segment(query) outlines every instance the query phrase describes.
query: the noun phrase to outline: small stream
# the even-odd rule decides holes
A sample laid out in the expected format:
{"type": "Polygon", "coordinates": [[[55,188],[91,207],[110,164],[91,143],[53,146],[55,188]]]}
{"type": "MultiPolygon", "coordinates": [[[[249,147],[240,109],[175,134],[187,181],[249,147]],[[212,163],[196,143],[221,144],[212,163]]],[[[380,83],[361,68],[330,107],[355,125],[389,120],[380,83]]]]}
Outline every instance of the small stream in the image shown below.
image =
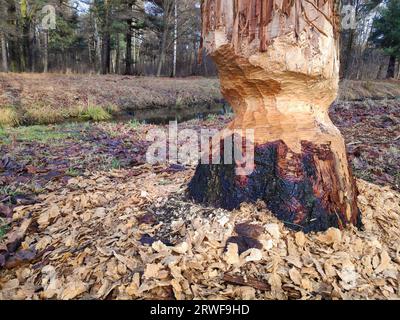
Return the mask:
{"type": "Polygon", "coordinates": [[[150,109],[137,110],[133,110],[117,116],[114,116],[113,121],[129,121],[133,119],[142,122],[152,124],[167,124],[172,121],[184,122],[193,119],[204,119],[211,115],[222,115],[233,112],[231,108],[225,101],[220,101],[222,102],[205,105],[196,105],[181,107],[183,106],[174,106],[150,109]]]}

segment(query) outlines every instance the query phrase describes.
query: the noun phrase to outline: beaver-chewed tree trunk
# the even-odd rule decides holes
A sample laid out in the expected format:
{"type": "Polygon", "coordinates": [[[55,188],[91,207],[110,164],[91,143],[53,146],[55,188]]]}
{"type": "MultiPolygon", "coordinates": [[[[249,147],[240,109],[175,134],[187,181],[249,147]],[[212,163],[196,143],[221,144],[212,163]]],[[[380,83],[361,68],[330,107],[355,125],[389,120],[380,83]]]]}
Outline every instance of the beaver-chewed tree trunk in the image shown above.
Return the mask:
{"type": "MultiPolygon", "coordinates": [[[[222,94],[233,107],[236,117],[227,127],[232,130],[254,129],[254,171],[248,176],[236,175],[237,164],[199,164],[189,187],[189,196],[196,201],[231,209],[236,208],[243,202],[264,200],[270,211],[292,228],[307,232],[324,230],[332,226],[342,228],[348,224],[361,225],[360,215],[356,202],[357,193],[355,183],[348,165],[344,141],[340,133],[328,116],[328,108],[337,96],[339,67],[338,52],[338,27],[337,2],[332,0],[204,0],[202,4],[203,28],[203,44],[218,66],[222,94]]],[[[217,140],[226,138],[222,132],[217,140]]]]}

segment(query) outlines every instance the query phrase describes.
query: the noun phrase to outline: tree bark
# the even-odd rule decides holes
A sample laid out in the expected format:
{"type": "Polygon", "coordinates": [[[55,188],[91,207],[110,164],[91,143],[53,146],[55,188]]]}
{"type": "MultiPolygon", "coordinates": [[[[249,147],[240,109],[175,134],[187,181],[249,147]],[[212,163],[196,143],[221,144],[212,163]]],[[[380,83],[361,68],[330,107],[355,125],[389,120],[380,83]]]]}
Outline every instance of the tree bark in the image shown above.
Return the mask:
{"type": "Polygon", "coordinates": [[[218,67],[222,93],[233,108],[236,116],[225,131],[214,137],[213,142],[224,146],[219,148],[210,148],[221,156],[225,153],[225,140],[238,132],[243,137],[232,144],[232,149],[242,150],[244,142],[250,138],[254,148],[253,170],[246,175],[240,170],[243,165],[239,160],[229,164],[229,159],[222,164],[199,164],[188,189],[188,196],[196,201],[230,209],[238,208],[241,203],[264,200],[269,210],[285,223],[288,227],[306,232],[324,230],[332,226],[342,228],[348,224],[361,225],[360,216],[356,201],[357,192],[354,180],[348,164],[344,140],[328,116],[328,108],[337,96],[339,76],[338,45],[338,17],[334,0],[289,1],[261,0],[243,1],[236,7],[231,0],[204,0],[202,5],[203,25],[203,42],[218,67]],[[244,136],[245,130],[252,130],[253,137],[244,136]]]}
{"type": "Polygon", "coordinates": [[[166,46],[168,30],[169,29],[168,26],[163,27],[165,28],[163,32],[161,46],[160,57],[158,61],[157,72],[157,77],[159,77],[161,76],[163,64],[165,60],[166,52],[166,46]]]}
{"type": "Polygon", "coordinates": [[[32,45],[31,38],[31,28],[30,23],[26,17],[23,22],[23,29],[22,27],[23,33],[23,45],[24,59],[24,63],[26,70],[23,71],[32,71],[32,60],[33,62],[32,55],[32,48],[31,43],[32,45]]]}
{"type": "Polygon", "coordinates": [[[44,35],[44,46],[43,63],[44,65],[43,72],[46,73],[48,72],[48,39],[49,35],[48,30],[45,30],[44,35]]]}
{"type": "Polygon", "coordinates": [[[95,17],[93,18],[94,24],[94,29],[95,47],[95,52],[96,68],[96,72],[99,73],[101,69],[102,64],[101,59],[101,42],[98,29],[98,25],[95,17]]]}
{"type": "Polygon", "coordinates": [[[118,32],[115,37],[116,39],[116,50],[115,67],[115,72],[116,74],[120,74],[120,41],[120,35],[118,32]]]}
{"type": "Polygon", "coordinates": [[[397,73],[397,79],[400,79],[400,62],[398,62],[397,73]]]}
{"type": "Polygon", "coordinates": [[[172,76],[175,77],[176,77],[177,64],[177,46],[178,28],[178,17],[177,4],[177,0],[174,0],[174,40],[173,59],[173,69],[172,76]]]}
{"type": "Polygon", "coordinates": [[[2,56],[2,68],[3,72],[8,72],[8,66],[7,51],[6,40],[4,32],[0,32],[0,37],[2,56]]]}
{"type": "Polygon", "coordinates": [[[103,28],[102,47],[102,59],[101,57],[102,65],[102,71],[101,69],[102,74],[106,74],[110,73],[111,53],[111,44],[110,29],[109,4],[107,0],[105,2],[105,9],[104,24],[103,28]]]}
{"type": "Polygon", "coordinates": [[[163,28],[161,44],[160,56],[158,60],[157,73],[157,77],[160,77],[162,72],[162,68],[165,61],[166,55],[167,45],[167,41],[168,33],[170,29],[169,22],[170,24],[170,19],[172,8],[172,1],[174,0],[164,0],[163,3],[163,10],[164,8],[163,17],[163,28]]]}
{"type": "Polygon", "coordinates": [[[110,39],[110,34],[107,32],[105,32],[104,36],[103,34],[102,47],[102,74],[106,74],[110,73],[110,62],[111,58],[110,39]]]}
{"type": "Polygon", "coordinates": [[[127,75],[131,75],[133,74],[132,61],[132,19],[128,19],[127,22],[126,42],[126,59],[125,74],[127,75]]]}
{"type": "Polygon", "coordinates": [[[386,78],[389,79],[394,78],[395,74],[396,57],[393,55],[391,55],[389,59],[389,62],[387,72],[386,78]]]}
{"type": "Polygon", "coordinates": [[[4,2],[3,6],[4,6],[0,12],[0,17],[3,21],[0,22],[0,49],[2,53],[2,71],[4,72],[8,72],[8,65],[7,48],[6,29],[8,17],[8,4],[4,2]]]}

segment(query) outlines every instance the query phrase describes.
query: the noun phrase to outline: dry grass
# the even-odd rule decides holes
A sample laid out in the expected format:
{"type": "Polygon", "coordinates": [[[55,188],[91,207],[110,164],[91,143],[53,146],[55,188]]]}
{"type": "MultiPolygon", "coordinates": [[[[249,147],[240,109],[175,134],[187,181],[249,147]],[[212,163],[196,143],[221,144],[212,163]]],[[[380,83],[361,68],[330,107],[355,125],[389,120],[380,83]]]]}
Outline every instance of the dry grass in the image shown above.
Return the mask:
{"type": "MultiPolygon", "coordinates": [[[[183,111],[196,113],[197,108],[205,106],[216,110],[222,100],[218,78],[202,78],[198,77],[173,79],[169,78],[140,77],[134,77],[111,75],[104,76],[94,75],[28,74],[1,74],[0,81],[0,106],[8,106],[0,116],[0,124],[6,125],[27,124],[49,124],[72,120],[81,120],[102,121],[119,114],[132,115],[139,110],[150,110],[154,113],[164,108],[176,108],[183,111]],[[95,106],[88,109],[88,105],[95,106]]],[[[339,100],[352,100],[382,98],[391,98],[400,96],[400,81],[355,81],[345,80],[341,85],[339,100]]]]}
{"type": "Polygon", "coordinates": [[[343,101],[347,101],[369,99],[385,99],[400,98],[400,81],[396,80],[367,81],[343,80],[340,85],[339,100],[343,101]]]}
{"type": "Polygon", "coordinates": [[[69,116],[68,112],[63,111],[56,108],[52,106],[44,104],[34,104],[29,107],[24,106],[23,109],[24,113],[20,116],[23,123],[28,124],[51,124],[61,122],[69,116]]]}
{"type": "Polygon", "coordinates": [[[15,108],[8,106],[1,106],[0,104],[0,127],[5,126],[15,126],[19,124],[18,116],[16,110],[15,112],[15,108]]]}
{"type": "Polygon", "coordinates": [[[91,104],[89,104],[89,105],[82,109],[79,116],[82,120],[90,121],[97,121],[95,122],[110,120],[111,116],[109,112],[104,109],[103,107],[91,104]]]}
{"type": "Polygon", "coordinates": [[[218,79],[192,78],[179,79],[143,77],[142,78],[111,75],[106,76],[90,75],[30,74],[3,74],[0,78],[0,105],[6,105],[15,106],[22,123],[27,124],[44,124],[61,122],[73,118],[79,119],[86,118],[93,120],[99,116],[101,120],[109,118],[106,114],[115,115],[120,113],[127,114],[132,114],[137,110],[149,110],[174,107],[181,108],[201,106],[211,106],[220,103],[221,98],[218,79]],[[93,117],[88,114],[88,105],[96,106],[97,110],[90,108],[90,113],[98,113],[93,117]]]}

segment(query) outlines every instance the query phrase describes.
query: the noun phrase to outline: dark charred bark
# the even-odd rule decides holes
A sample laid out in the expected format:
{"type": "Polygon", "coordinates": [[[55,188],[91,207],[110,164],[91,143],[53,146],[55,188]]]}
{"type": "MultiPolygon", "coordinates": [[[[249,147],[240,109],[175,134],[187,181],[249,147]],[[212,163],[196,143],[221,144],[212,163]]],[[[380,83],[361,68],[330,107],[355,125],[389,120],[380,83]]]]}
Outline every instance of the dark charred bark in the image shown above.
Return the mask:
{"type": "Polygon", "coordinates": [[[202,164],[198,165],[194,176],[189,185],[188,196],[197,202],[208,204],[230,210],[240,207],[240,203],[252,203],[262,199],[266,204],[268,209],[291,229],[298,230],[305,232],[326,230],[330,227],[342,228],[349,223],[361,227],[360,213],[356,205],[356,187],[354,181],[351,181],[353,199],[344,199],[340,189],[341,181],[340,172],[335,163],[335,157],[329,145],[317,145],[303,140],[301,154],[292,153],[283,141],[277,141],[256,146],[254,156],[255,170],[248,176],[240,176],[235,174],[236,164],[224,164],[214,165],[202,164]]]}

